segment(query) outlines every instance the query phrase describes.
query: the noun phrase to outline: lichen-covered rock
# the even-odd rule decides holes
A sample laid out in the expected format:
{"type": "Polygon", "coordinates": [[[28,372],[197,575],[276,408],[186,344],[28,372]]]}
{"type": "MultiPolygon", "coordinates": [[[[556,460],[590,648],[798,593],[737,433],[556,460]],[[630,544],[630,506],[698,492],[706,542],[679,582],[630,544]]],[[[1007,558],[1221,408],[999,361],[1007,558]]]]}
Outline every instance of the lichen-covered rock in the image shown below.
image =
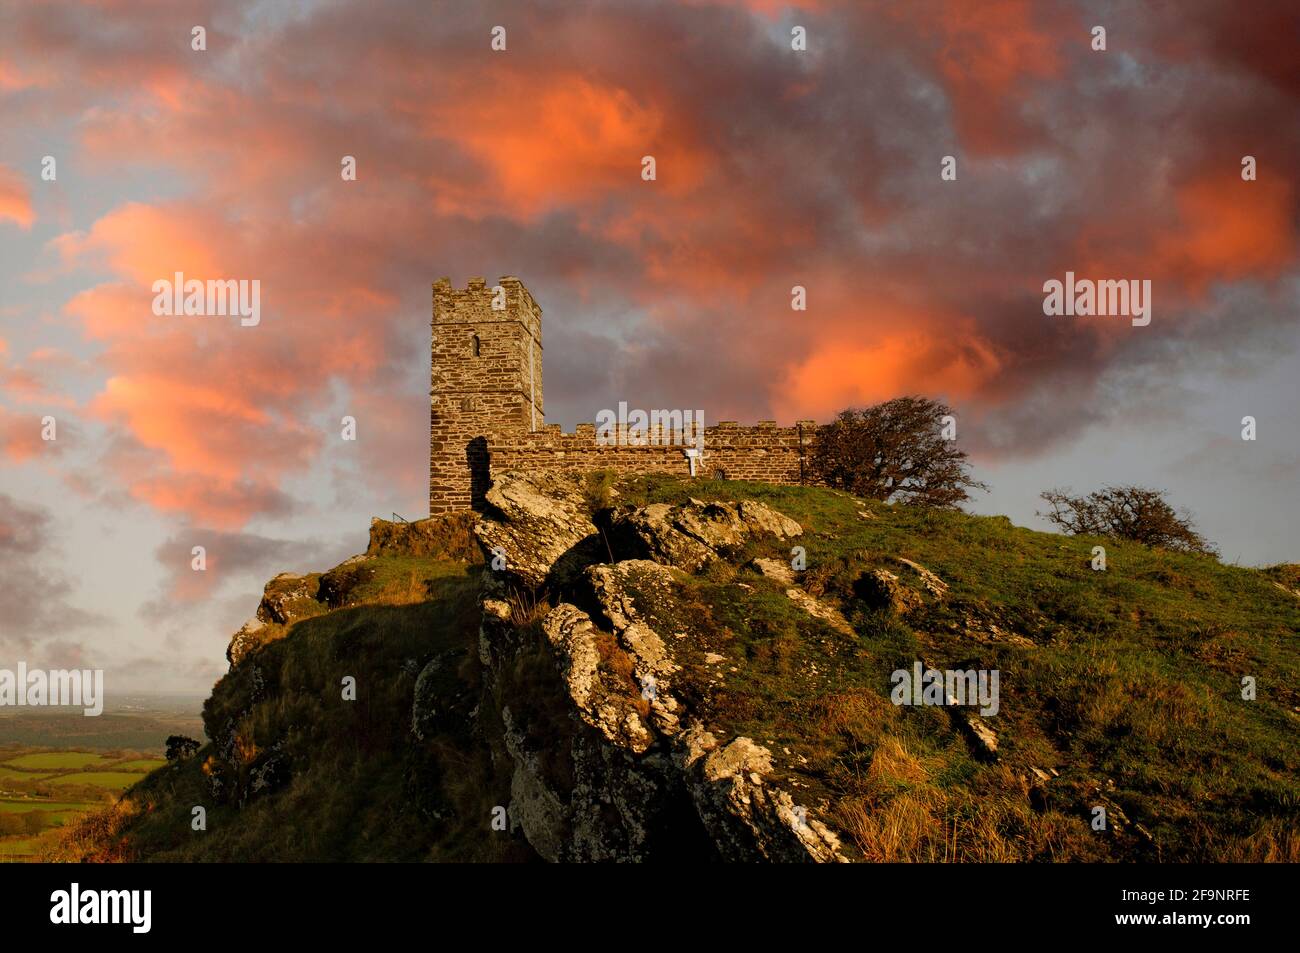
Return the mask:
{"type": "Polygon", "coordinates": [[[327,572],[321,575],[317,599],[329,609],[345,608],[359,604],[357,591],[374,577],[375,569],[367,564],[370,558],[364,554],[351,557],[327,572]]]}
{"type": "Polygon", "coordinates": [[[629,560],[610,565],[599,565],[588,568],[587,579],[604,615],[611,621],[619,646],[630,656],[634,685],[640,687],[642,701],[649,706],[649,721],[661,734],[672,735],[679,731],[679,703],[672,693],[673,680],[680,667],[671,654],[668,643],[646,620],[637,602],[661,608],[675,601],[674,590],[675,584],[671,571],[651,561],[629,560]]]}
{"type": "Polygon", "coordinates": [[[786,594],[793,602],[810,615],[822,621],[832,628],[844,635],[852,636],[856,633],[840,611],[834,607],[812,596],[803,589],[796,587],[786,589],[786,594]]]}
{"type": "Polygon", "coordinates": [[[918,578],[922,587],[937,599],[943,599],[947,594],[949,588],[947,584],[934,573],[925,567],[911,560],[900,557],[895,557],[896,562],[912,571],[918,578]]]}
{"type": "Polygon", "coordinates": [[[771,751],[744,736],[723,744],[701,725],[693,725],[680,736],[675,758],[687,776],[700,815],[724,861],[767,860],[777,862],[847,862],[838,837],[774,782],[771,751]]]}
{"type": "Polygon", "coordinates": [[[760,575],[790,587],[795,584],[795,574],[790,565],[779,560],[759,557],[751,561],[748,566],[760,575]]]}
{"type": "Polygon", "coordinates": [[[676,505],[659,503],[643,507],[627,506],[615,511],[611,519],[611,544],[618,558],[643,558],[694,573],[715,561],[738,550],[750,539],[769,537],[784,539],[800,536],[803,531],[798,523],[760,503],[747,501],[738,504],[726,502],[707,502],[692,499],[676,505]]]}
{"type": "Polygon", "coordinates": [[[226,651],[226,657],[232,667],[238,665],[254,649],[263,644],[264,640],[261,636],[267,628],[267,623],[255,617],[246,622],[232,637],[226,651]]]}
{"type": "Polygon", "coordinates": [[[420,672],[416,680],[413,693],[412,716],[412,732],[418,740],[425,740],[432,737],[437,726],[442,708],[442,699],[439,691],[441,679],[438,677],[448,661],[445,656],[437,656],[429,661],[420,672]]]}
{"type": "Polygon", "coordinates": [[[655,739],[644,722],[638,709],[644,702],[636,692],[636,686],[609,656],[622,650],[613,644],[601,645],[601,634],[585,612],[571,605],[561,603],[549,613],[543,623],[543,629],[556,652],[557,662],[565,689],[580,718],[612,743],[638,753],[645,751],[655,739]]]}
{"type": "Polygon", "coordinates": [[[582,479],[575,474],[507,472],[496,477],[485,495],[494,512],[474,526],[474,533],[483,549],[490,571],[501,572],[532,588],[538,588],[550,581],[562,582],[591,560],[598,534],[587,510],[582,479]]]}
{"type": "Polygon", "coordinates": [[[265,623],[289,624],[300,619],[321,614],[326,610],[317,599],[319,588],[320,574],[303,575],[285,572],[279,574],[266,584],[263,595],[256,614],[258,619],[265,623]]]}
{"type": "MultiPolygon", "coordinates": [[[[557,562],[582,549],[587,524],[577,498],[578,482],[559,482],[560,498],[547,503],[537,500],[551,491],[536,481],[512,475],[499,481],[500,498],[475,530],[482,542],[521,556],[509,573],[485,570],[479,645],[487,703],[501,713],[503,752],[512,765],[510,820],[540,855],[549,860],[641,861],[666,858],[843,861],[837,837],[776,778],[770,752],[747,738],[720,745],[679,693],[686,688],[694,706],[701,703],[702,678],[713,684],[729,635],[702,621],[685,571],[730,554],[755,537],[789,538],[802,532],[798,524],[760,504],[700,503],[623,508],[613,518],[624,538],[610,563],[583,552],[587,565],[565,574],[564,596],[538,621],[519,612],[511,581],[555,582],[557,562]],[[689,739],[682,738],[689,717],[695,723],[689,739]]],[[[811,603],[804,608],[833,625],[848,627],[838,612],[799,591],[811,603]]]]}

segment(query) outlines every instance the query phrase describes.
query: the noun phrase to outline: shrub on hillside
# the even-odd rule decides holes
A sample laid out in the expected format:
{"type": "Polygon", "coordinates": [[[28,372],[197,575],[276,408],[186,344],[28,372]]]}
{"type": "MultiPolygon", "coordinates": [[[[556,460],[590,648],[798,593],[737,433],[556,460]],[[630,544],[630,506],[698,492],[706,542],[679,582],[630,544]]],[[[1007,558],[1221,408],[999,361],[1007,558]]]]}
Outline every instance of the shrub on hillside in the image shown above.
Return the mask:
{"type": "Polygon", "coordinates": [[[869,498],[952,508],[969,498],[968,490],[988,488],[970,477],[966,455],[945,432],[945,419],[953,412],[941,402],[909,395],[861,410],[849,409],[841,412],[835,421],[819,428],[810,459],[812,476],[821,483],[869,498]]]}
{"type": "Polygon", "coordinates": [[[1050,490],[1040,495],[1052,507],[1048,513],[1039,513],[1071,535],[1093,535],[1133,541],[1176,551],[1217,554],[1217,548],[1196,531],[1189,513],[1176,511],[1165,501],[1163,491],[1134,486],[1109,486],[1084,496],[1071,496],[1066,490],[1050,490]]]}
{"type": "Polygon", "coordinates": [[[170,762],[186,760],[194,754],[201,746],[200,742],[192,738],[181,735],[171,735],[166,740],[165,758],[170,762]]]}

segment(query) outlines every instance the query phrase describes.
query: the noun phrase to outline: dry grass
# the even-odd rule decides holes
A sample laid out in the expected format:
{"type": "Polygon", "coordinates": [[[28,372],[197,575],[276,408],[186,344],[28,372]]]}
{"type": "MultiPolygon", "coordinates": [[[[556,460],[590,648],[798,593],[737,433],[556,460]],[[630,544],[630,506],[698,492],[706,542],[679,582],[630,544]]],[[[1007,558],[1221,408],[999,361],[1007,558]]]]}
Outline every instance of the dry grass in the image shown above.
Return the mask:
{"type": "Polygon", "coordinates": [[[506,600],[510,607],[510,616],[512,624],[518,628],[528,628],[539,624],[550,610],[550,604],[543,598],[539,598],[538,593],[526,588],[513,588],[509,593],[506,600]]]}
{"type": "Polygon", "coordinates": [[[1257,830],[1243,841],[1230,847],[1223,862],[1268,863],[1300,863],[1300,832],[1294,824],[1285,824],[1276,818],[1269,818],[1263,822],[1257,830]]]}
{"type": "Polygon", "coordinates": [[[866,689],[826,694],[812,699],[806,704],[803,715],[808,737],[842,736],[862,745],[874,745],[888,726],[894,723],[898,711],[884,696],[866,689]]]}
{"type": "Polygon", "coordinates": [[[612,634],[601,632],[596,636],[596,645],[600,658],[602,667],[614,675],[617,684],[627,685],[629,700],[642,718],[648,717],[651,709],[649,701],[643,697],[642,688],[635,678],[633,661],[630,655],[621,648],[612,634]]]}
{"type": "Polygon", "coordinates": [[[1052,811],[1037,813],[1029,805],[1028,781],[1007,766],[997,766],[977,789],[941,787],[934,779],[943,766],[943,758],[914,752],[901,738],[888,737],[878,746],[866,771],[855,786],[857,792],[839,801],[835,817],[868,862],[951,862],[1008,863],[1038,860],[1087,860],[1094,845],[1082,820],[1052,811]]]}
{"type": "Polygon", "coordinates": [[[139,812],[138,806],[129,798],[123,798],[101,810],[83,816],[60,831],[56,839],[43,848],[37,858],[41,863],[78,862],[117,863],[134,861],[134,854],[126,846],[120,833],[139,812]]]}

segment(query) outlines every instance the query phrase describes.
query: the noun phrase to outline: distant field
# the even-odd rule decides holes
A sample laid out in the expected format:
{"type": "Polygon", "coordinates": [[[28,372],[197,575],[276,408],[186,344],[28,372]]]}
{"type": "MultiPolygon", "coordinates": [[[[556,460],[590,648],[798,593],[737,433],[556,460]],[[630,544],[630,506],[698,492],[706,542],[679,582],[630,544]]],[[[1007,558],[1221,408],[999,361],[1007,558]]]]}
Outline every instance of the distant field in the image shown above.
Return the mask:
{"type": "Polygon", "coordinates": [[[105,807],[119,793],[140,780],[150,771],[164,764],[164,759],[144,757],[137,750],[36,750],[21,744],[0,745],[0,861],[8,862],[29,860],[39,854],[43,846],[58,837],[58,829],[81,815],[105,807]]]}
{"type": "Polygon", "coordinates": [[[90,784],[100,787],[119,790],[124,789],[142,778],[146,772],[101,771],[103,772],[80,772],[72,774],[59,776],[58,781],[63,784],[90,784]]]}
{"type": "Polygon", "coordinates": [[[81,769],[103,760],[102,754],[76,751],[59,752],[47,752],[25,755],[5,761],[3,765],[20,769],[81,769]]]}
{"type": "Polygon", "coordinates": [[[32,749],[124,751],[161,754],[168,736],[176,733],[201,738],[203,729],[200,716],[203,700],[202,696],[120,696],[107,700],[104,713],[96,717],[86,717],[79,708],[31,708],[0,706],[0,747],[16,744],[32,749]]]}

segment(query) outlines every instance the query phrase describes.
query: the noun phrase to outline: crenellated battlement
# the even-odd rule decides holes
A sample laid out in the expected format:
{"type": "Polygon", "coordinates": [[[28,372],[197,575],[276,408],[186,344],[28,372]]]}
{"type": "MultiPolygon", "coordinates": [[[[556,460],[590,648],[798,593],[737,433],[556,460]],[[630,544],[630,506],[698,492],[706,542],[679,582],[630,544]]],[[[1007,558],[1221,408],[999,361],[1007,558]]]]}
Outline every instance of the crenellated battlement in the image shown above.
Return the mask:
{"type": "Polygon", "coordinates": [[[805,420],[785,428],[768,419],[746,427],[735,421],[722,421],[699,430],[653,423],[640,427],[620,421],[610,427],[580,422],[571,433],[543,420],[541,308],[519,278],[506,276],[490,287],[484,278],[471,278],[465,289],[455,289],[446,277],[432,284],[432,325],[430,514],[481,508],[493,471],[512,469],[614,470],[632,473],[668,472],[686,476],[756,480],[794,485],[805,481],[807,453],[817,431],[815,421],[805,420]]]}

